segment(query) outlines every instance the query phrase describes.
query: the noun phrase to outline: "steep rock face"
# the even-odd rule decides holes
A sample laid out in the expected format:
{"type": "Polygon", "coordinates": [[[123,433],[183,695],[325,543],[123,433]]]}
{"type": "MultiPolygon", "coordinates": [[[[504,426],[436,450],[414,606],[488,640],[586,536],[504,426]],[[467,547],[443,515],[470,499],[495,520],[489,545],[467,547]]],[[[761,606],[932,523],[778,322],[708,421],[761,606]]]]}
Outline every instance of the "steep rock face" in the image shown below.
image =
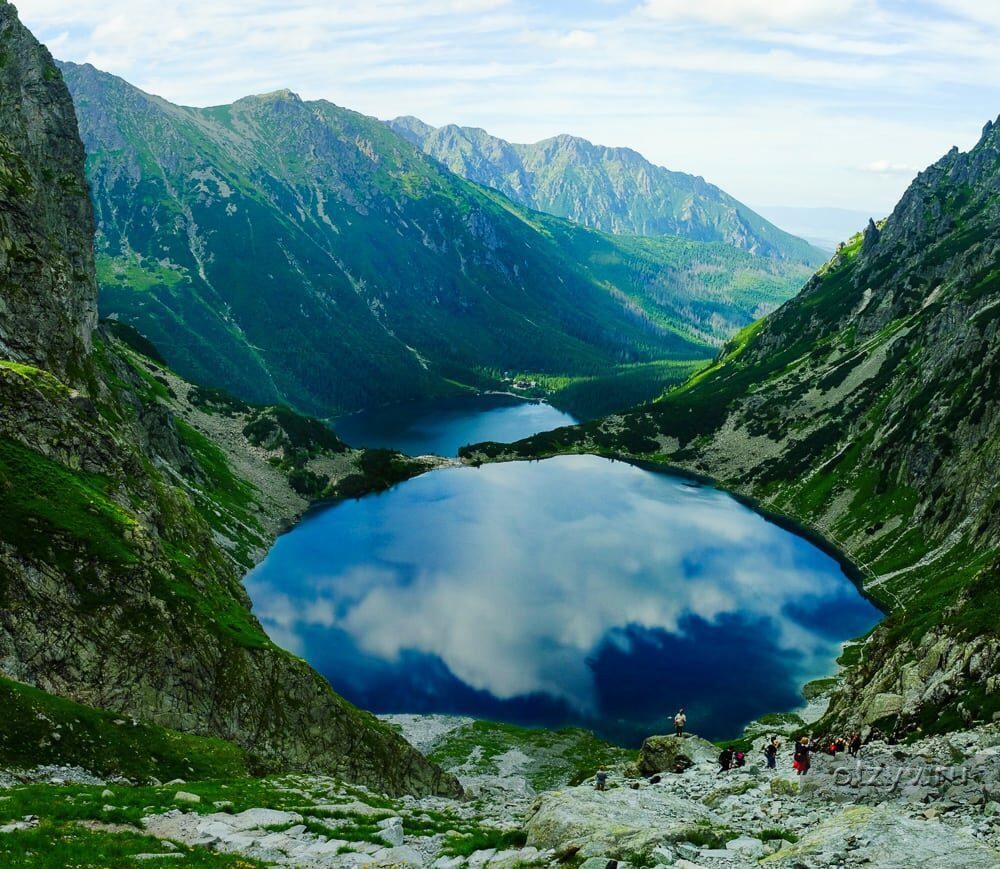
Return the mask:
{"type": "Polygon", "coordinates": [[[3,160],[27,182],[0,200],[0,241],[5,251],[33,251],[10,260],[4,286],[4,342],[0,349],[0,673],[75,700],[192,733],[224,737],[251,751],[261,769],[323,769],[388,792],[458,793],[458,785],[383,723],[345,702],[305,663],[271,644],[253,615],[239,577],[270,542],[277,527],[303,510],[307,500],[290,488],[328,487],[355,472],[350,450],[322,425],[279,410],[253,409],[214,394],[195,400],[190,386],[104,332],[92,334],[95,278],[89,252],[93,225],[82,180],[83,160],[67,90],[47,54],[17,22],[12,7],[1,4],[4,67],[0,79],[0,125],[12,150],[3,160]],[[210,439],[215,432],[224,436],[221,448],[210,439]]]}
{"type": "Polygon", "coordinates": [[[494,385],[503,371],[578,376],[607,374],[625,362],[706,358],[738,328],[788,298],[811,271],[800,264],[762,259],[723,244],[701,245],[676,238],[619,240],[518,206],[453,174],[372,118],[320,101],[307,103],[288,91],[242,99],[231,105],[200,110],[175,106],[90,66],[63,66],[78,109],[97,215],[97,259],[103,316],[119,316],[148,335],[180,374],[257,402],[284,401],[319,416],[455,390],[455,383],[494,385]]]}
{"type": "Polygon", "coordinates": [[[808,243],[781,230],[705,179],[656,166],[631,149],[599,146],[578,137],[561,135],[532,144],[514,144],[493,136],[481,129],[448,125],[436,129],[412,117],[401,117],[388,122],[391,127],[456,173],[502,192],[515,202],[607,232],[653,236],[668,235],[703,241],[722,241],[759,255],[796,261],[817,267],[824,256],[808,243]]]}
{"type": "Polygon", "coordinates": [[[49,52],[33,40],[17,19],[16,9],[4,0],[0,0],[0,241],[0,355],[60,372],[78,372],[96,323],[97,291],[94,277],[91,208],[82,171],[83,149],[75,127],[73,107],[49,52]]]}
{"type": "MultiPolygon", "coordinates": [[[[606,449],[663,460],[707,475],[808,526],[845,552],[860,570],[863,587],[890,613],[865,644],[831,710],[838,722],[887,728],[944,729],[1000,713],[1000,641],[994,607],[1000,587],[1000,270],[1000,131],[991,123],[970,153],[953,150],[918,176],[881,229],[872,224],[834,257],[793,301],[739,335],[713,365],[653,407],[520,444],[515,452],[532,455],[560,449],[606,449]]],[[[485,447],[478,455],[503,454],[503,447],[485,447]]]]}
{"type": "MultiPolygon", "coordinates": [[[[457,792],[457,785],[382,723],[338,697],[317,672],[271,643],[252,614],[239,576],[270,542],[275,525],[305,507],[267,461],[281,450],[255,450],[241,433],[251,420],[236,412],[227,449],[243,460],[242,477],[225,453],[174,411],[198,418],[178,381],[104,335],[88,362],[91,393],[85,397],[42,369],[0,361],[0,519],[0,672],[87,705],[116,711],[177,730],[229,739],[250,751],[262,769],[320,769],[388,792],[457,792]],[[251,483],[247,464],[258,465],[251,483]]],[[[330,468],[339,453],[317,443],[296,448],[315,456],[310,472],[330,468]]],[[[339,476],[351,472],[346,460],[339,476]]]]}

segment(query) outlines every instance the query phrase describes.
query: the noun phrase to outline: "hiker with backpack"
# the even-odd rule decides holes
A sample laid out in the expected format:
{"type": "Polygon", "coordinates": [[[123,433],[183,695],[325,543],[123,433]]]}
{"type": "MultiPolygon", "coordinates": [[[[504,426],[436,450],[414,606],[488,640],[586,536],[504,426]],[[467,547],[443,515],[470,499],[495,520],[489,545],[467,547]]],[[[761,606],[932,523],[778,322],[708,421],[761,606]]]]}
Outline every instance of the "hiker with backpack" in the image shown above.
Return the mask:
{"type": "Polygon", "coordinates": [[[720,774],[731,769],[734,757],[734,751],[732,747],[725,747],[720,754],[718,760],[720,767],[718,774],[720,774]]]}

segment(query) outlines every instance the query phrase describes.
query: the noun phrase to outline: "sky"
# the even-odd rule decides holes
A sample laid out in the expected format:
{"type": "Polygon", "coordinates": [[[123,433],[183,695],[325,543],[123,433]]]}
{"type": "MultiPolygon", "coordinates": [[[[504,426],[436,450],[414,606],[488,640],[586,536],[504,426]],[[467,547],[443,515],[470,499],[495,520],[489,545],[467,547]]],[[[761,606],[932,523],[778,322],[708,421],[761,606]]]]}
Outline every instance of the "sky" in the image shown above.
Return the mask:
{"type": "Polygon", "coordinates": [[[481,127],[510,141],[531,142],[560,133],[574,133],[604,145],[632,147],[657,164],[702,176],[753,206],[840,207],[886,215],[915,174],[956,144],[964,151],[976,143],[984,122],[1000,114],[1000,5],[977,0],[513,0],[33,0],[16,0],[22,19],[59,59],[91,64],[174,102],[204,107],[286,87],[308,99],[323,99],[384,119],[409,114],[436,126],[451,123],[481,127]]]}

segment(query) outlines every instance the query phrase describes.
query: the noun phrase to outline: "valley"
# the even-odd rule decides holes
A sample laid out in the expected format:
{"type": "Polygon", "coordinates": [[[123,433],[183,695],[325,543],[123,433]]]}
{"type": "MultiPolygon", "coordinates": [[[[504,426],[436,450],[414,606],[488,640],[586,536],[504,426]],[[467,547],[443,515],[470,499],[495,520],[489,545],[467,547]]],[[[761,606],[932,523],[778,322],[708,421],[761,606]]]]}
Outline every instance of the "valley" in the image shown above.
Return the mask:
{"type": "MultiPolygon", "coordinates": [[[[789,258],[768,258],[718,240],[607,235],[525,207],[453,174],[376,119],[283,90],[204,110],[176,106],[89,66],[62,66],[77,109],[96,214],[96,259],[102,316],[120,318],[145,333],[179,374],[252,402],[285,403],[320,418],[407,400],[455,395],[472,389],[501,388],[504,375],[554,379],[555,400],[563,386],[598,395],[632,384],[625,401],[645,401],[686,376],[735,331],[792,296],[818,261],[807,244],[789,258]]],[[[623,407],[593,403],[584,395],[572,407],[597,412],[623,407]]]]}
{"type": "Polygon", "coordinates": [[[828,260],[701,177],[660,168],[636,152],[562,135],[519,146],[475,127],[431,126],[407,116],[388,122],[284,89],[198,109],[157,97],[89,64],[60,63],[0,0],[0,864],[15,866],[405,866],[435,869],[609,869],[1000,865],[1000,498],[997,478],[1000,350],[1000,119],[917,175],[889,217],[843,241],[828,260]],[[764,766],[762,742],[781,740],[776,769],[764,766]],[[834,739],[856,735],[855,754],[838,753],[834,739]],[[679,707],[688,712],[685,733],[669,734],[679,707]],[[725,745],[745,761],[723,770],[725,745]]]}

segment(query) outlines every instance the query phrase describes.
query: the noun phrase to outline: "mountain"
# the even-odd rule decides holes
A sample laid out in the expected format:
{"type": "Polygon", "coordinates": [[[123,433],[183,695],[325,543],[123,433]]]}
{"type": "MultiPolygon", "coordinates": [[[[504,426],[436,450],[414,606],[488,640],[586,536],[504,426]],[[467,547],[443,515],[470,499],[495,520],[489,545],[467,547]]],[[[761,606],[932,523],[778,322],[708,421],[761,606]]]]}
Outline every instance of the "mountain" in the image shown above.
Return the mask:
{"type": "Polygon", "coordinates": [[[510,447],[486,445],[466,451],[468,460],[594,450],[661,461],[710,477],[819,537],[851,559],[864,590],[886,610],[886,619],[844,659],[851,665],[832,707],[833,722],[899,732],[947,730],[1000,715],[1000,639],[995,607],[1000,587],[1000,253],[1000,126],[988,123],[978,144],[966,154],[954,149],[917,177],[882,227],[869,223],[787,305],[739,334],[712,365],[652,405],[576,428],[558,430],[510,447]]]}
{"type": "Polygon", "coordinates": [[[873,214],[855,209],[820,207],[767,206],[756,209],[766,218],[804,238],[817,247],[829,254],[835,252],[837,246],[853,236],[864,227],[873,214]]]}
{"type": "Polygon", "coordinates": [[[756,254],[817,267],[826,257],[809,243],[783,231],[705,179],[656,166],[631,149],[599,146],[575,136],[561,135],[532,144],[513,144],[479,129],[450,125],[434,128],[415,118],[400,116],[387,124],[458,175],[500,191],[517,203],[610,233],[681,237],[701,241],[721,241],[756,254]]]}
{"type": "Polygon", "coordinates": [[[736,329],[788,298],[811,271],[798,263],[760,258],[722,243],[705,245],[679,239],[618,239],[516,206],[497,193],[459,178],[374,119],[322,102],[304,102],[287,90],[205,110],[175,106],[91,67],[66,64],[62,68],[76,104],[97,218],[97,263],[103,316],[120,318],[146,333],[180,374],[260,403],[279,401],[322,415],[498,382],[505,371],[587,379],[615,372],[619,365],[706,358],[736,329]]]}
{"type": "Polygon", "coordinates": [[[0,419],[0,682],[5,705],[0,761],[22,763],[29,757],[73,764],[97,756],[106,775],[140,768],[144,775],[211,768],[260,772],[305,769],[330,772],[392,793],[459,793],[457,781],[427,761],[389,727],[344,701],[305,663],[272,644],[254,617],[240,579],[284,525],[306,509],[308,495],[383,484],[387,475],[421,471],[400,457],[352,451],[323,425],[280,408],[253,407],[185,382],[158,363],[148,342],[122,324],[97,327],[92,215],[71,98],[50,55],[19,22],[13,6],[0,0],[0,419]],[[56,720],[66,731],[43,739],[38,728],[56,720]]]}

